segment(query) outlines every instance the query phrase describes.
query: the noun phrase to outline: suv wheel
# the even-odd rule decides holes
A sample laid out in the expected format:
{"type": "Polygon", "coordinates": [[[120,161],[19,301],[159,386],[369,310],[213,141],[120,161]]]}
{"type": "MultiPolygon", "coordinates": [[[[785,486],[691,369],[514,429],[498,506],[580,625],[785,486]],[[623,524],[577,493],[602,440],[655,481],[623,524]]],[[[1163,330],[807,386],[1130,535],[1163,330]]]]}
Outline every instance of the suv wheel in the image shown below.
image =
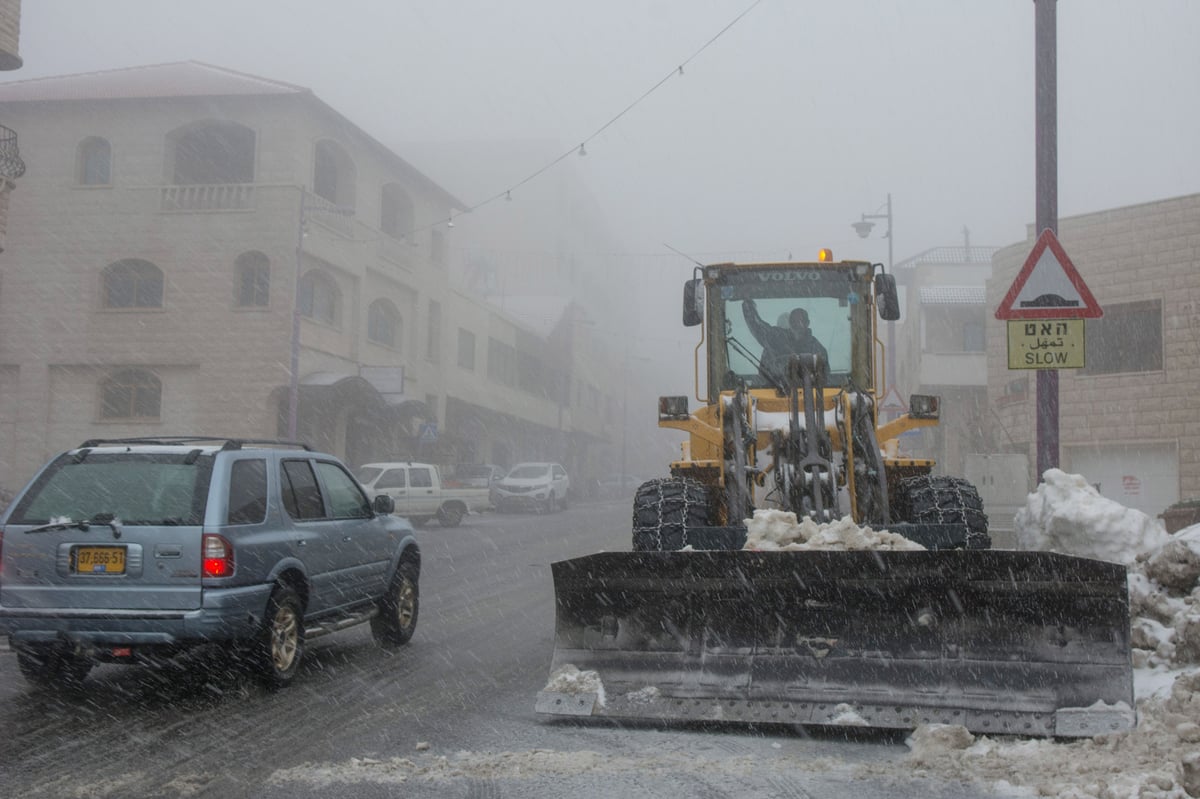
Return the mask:
{"type": "Polygon", "coordinates": [[[290,586],[280,585],[273,592],[268,603],[264,626],[257,646],[256,659],[256,670],[259,676],[269,688],[279,688],[290,684],[297,674],[304,650],[303,608],[299,596],[290,586]]]}
{"type": "Polygon", "coordinates": [[[394,647],[407,643],[413,635],[417,622],[419,607],[419,588],[417,567],[413,563],[405,562],[400,564],[387,592],[378,602],[378,614],[371,619],[372,634],[379,646],[394,647]]]}
{"type": "Polygon", "coordinates": [[[71,653],[59,652],[48,649],[39,650],[20,650],[17,654],[18,667],[25,679],[32,684],[40,688],[58,688],[75,689],[79,687],[90,671],[93,665],[90,660],[71,653]]]}

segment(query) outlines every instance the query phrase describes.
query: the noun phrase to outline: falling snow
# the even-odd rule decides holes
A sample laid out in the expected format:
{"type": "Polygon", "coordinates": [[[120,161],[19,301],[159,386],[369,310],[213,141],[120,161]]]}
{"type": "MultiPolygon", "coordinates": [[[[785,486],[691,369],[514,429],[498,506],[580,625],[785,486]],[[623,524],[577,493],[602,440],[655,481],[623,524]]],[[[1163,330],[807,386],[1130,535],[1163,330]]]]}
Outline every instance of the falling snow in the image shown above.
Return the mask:
{"type": "MultiPolygon", "coordinates": [[[[1002,796],[1053,796],[1062,799],[1183,799],[1200,796],[1200,576],[1200,525],[1168,535],[1157,520],[1103,498],[1081,477],[1052,469],[1016,516],[1017,537],[1022,549],[1049,550],[1128,565],[1137,725],[1134,730],[1072,741],[976,736],[961,726],[922,725],[907,738],[906,777],[975,782],[1002,796]]],[[[345,764],[307,765],[274,773],[272,783],[301,782],[325,787],[348,782],[402,783],[412,779],[436,781],[476,776],[522,778],[546,775],[614,774],[667,768],[734,775],[786,769],[885,779],[896,777],[896,762],[851,765],[827,759],[683,758],[652,753],[637,757],[539,749],[526,752],[474,753],[382,760],[353,759],[345,764]]],[[[892,534],[858,527],[845,519],[822,526],[780,511],[758,511],[750,522],[749,548],[762,550],[908,548],[892,534]]],[[[567,666],[554,673],[545,689],[571,693],[596,693],[604,700],[600,674],[567,666]]],[[[853,710],[846,705],[839,723],[854,724],[853,710]]],[[[646,700],[654,699],[653,689],[646,689],[646,700]]]]}

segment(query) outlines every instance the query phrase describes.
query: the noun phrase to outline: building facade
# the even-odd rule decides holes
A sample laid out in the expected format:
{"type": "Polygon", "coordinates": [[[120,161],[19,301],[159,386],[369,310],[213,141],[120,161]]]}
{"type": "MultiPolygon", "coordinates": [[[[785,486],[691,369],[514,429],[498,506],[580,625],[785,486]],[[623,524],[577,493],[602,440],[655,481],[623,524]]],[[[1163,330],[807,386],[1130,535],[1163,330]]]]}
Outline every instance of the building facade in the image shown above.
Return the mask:
{"type": "Polygon", "coordinates": [[[576,357],[519,320],[456,288],[447,277],[453,229],[445,223],[464,205],[442,187],[329,107],[305,88],[189,62],[0,84],[0,116],[22,132],[28,171],[11,205],[8,247],[0,258],[0,485],[14,491],[51,454],[89,438],[199,434],[261,438],[294,437],[356,463],[398,457],[487,462],[566,457],[571,440],[588,441],[600,431],[592,416],[576,430],[565,379],[576,357]]]}
{"type": "MultiPolygon", "coordinates": [[[[17,131],[0,123],[0,252],[4,247],[7,230],[8,208],[11,192],[16,186],[15,181],[24,174],[25,166],[20,156],[17,131]]],[[[21,6],[20,0],[0,0],[0,71],[12,71],[20,68],[23,63],[19,53],[20,16],[21,6]]]]}
{"type": "MultiPolygon", "coordinates": [[[[1103,310],[1103,318],[1085,321],[1085,368],[1058,370],[1060,465],[1065,470],[1084,475],[1105,497],[1154,515],[1179,499],[1200,498],[1200,422],[1197,399],[1200,394],[1200,195],[1191,195],[1060,219],[1057,238],[1103,310]]],[[[1037,377],[1034,370],[1008,370],[1006,324],[988,315],[988,394],[997,427],[1003,432],[997,451],[1023,453],[1036,470],[1037,377]]],[[[1032,248],[1037,232],[1030,228],[1027,240],[998,251],[987,291],[987,307],[997,309],[1032,248]]]]}
{"type": "Polygon", "coordinates": [[[965,245],[936,247],[897,263],[895,269],[898,282],[903,286],[903,322],[898,336],[895,379],[898,396],[889,398],[891,402],[906,403],[912,393],[940,395],[942,420],[938,427],[912,432],[902,444],[907,452],[936,459],[938,473],[960,476],[965,473],[967,459],[971,454],[989,452],[995,448],[987,421],[987,371],[985,337],[987,314],[985,284],[991,273],[991,258],[998,248],[965,245]]]}

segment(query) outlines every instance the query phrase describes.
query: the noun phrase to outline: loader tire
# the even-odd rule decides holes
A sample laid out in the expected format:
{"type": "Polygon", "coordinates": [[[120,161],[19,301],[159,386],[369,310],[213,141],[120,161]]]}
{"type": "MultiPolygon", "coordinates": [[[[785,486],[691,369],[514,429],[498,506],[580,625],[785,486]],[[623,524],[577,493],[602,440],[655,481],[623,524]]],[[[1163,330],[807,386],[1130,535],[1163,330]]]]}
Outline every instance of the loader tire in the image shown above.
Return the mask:
{"type": "Polygon", "coordinates": [[[672,551],[681,549],[688,545],[688,528],[703,527],[709,524],[708,492],[702,484],[689,478],[662,478],[643,483],[636,491],[633,504],[632,551],[672,551]]]}
{"type": "Polygon", "coordinates": [[[900,513],[900,519],[917,523],[938,524],[963,524],[967,528],[965,549],[989,549],[991,544],[982,501],[977,489],[965,479],[945,476],[920,475],[903,479],[898,486],[897,508],[900,513]]]}

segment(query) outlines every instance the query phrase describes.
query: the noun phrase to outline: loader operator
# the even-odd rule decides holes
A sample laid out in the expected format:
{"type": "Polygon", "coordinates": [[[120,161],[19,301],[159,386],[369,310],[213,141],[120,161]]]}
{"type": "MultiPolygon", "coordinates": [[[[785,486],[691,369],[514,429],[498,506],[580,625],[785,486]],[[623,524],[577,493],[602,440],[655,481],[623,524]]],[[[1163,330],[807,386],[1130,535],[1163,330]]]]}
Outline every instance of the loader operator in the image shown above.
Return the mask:
{"type": "Polygon", "coordinates": [[[762,345],[761,368],[773,381],[782,383],[789,357],[794,354],[812,354],[820,356],[820,367],[816,384],[821,387],[828,384],[828,352],[810,331],[807,311],[800,307],[795,308],[788,314],[788,326],[777,326],[769,324],[759,317],[754,299],[745,299],[742,305],[743,315],[750,330],[758,342],[762,345]]]}

